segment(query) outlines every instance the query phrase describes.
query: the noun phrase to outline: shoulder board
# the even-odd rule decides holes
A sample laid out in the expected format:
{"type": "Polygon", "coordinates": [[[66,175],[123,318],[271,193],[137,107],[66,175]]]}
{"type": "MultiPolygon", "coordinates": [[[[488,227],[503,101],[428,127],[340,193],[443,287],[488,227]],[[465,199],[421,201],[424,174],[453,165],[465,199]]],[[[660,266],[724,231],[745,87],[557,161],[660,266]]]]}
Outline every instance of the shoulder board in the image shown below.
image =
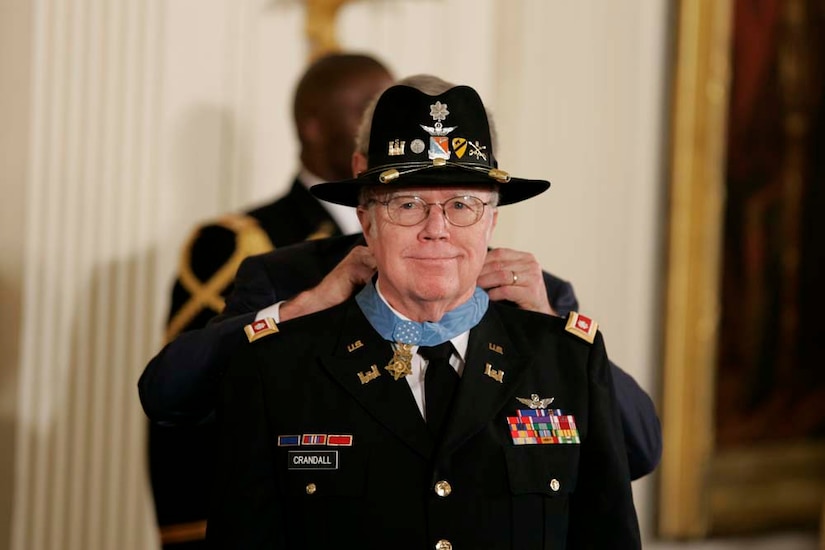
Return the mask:
{"type": "Polygon", "coordinates": [[[589,343],[593,343],[598,327],[598,323],[594,320],[588,317],[581,315],[576,312],[570,311],[565,329],[565,330],[581,338],[589,343]]]}
{"type": "Polygon", "coordinates": [[[263,318],[245,326],[244,330],[250,343],[269,335],[280,332],[273,318],[263,318]]]}

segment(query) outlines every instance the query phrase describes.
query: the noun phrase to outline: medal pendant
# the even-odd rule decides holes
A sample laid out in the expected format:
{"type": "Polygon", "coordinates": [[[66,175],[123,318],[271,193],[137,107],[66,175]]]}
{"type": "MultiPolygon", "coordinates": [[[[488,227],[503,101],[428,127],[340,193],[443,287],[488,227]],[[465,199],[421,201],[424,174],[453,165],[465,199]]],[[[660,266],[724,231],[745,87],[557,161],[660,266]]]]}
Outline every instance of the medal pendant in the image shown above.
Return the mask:
{"type": "Polygon", "coordinates": [[[412,344],[396,343],[393,346],[393,356],[389,363],[384,367],[393,377],[396,381],[405,376],[412,374],[412,344]]]}

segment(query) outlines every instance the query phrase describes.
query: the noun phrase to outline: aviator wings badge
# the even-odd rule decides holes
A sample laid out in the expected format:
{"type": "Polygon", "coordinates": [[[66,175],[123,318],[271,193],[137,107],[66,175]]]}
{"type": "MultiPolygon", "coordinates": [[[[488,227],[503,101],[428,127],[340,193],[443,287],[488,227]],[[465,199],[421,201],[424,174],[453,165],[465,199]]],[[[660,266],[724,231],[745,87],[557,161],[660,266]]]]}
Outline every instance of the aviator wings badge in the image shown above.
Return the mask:
{"type": "Polygon", "coordinates": [[[530,397],[529,399],[525,398],[517,397],[517,400],[527,406],[531,409],[545,409],[554,401],[554,397],[540,399],[539,395],[534,393],[530,397]]]}

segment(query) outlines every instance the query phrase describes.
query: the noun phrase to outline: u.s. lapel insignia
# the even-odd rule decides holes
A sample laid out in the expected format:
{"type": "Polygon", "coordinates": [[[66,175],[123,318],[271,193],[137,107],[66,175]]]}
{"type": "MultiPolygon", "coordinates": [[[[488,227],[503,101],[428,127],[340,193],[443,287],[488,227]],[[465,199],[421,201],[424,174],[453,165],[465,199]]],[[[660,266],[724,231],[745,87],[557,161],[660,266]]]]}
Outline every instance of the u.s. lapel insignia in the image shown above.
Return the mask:
{"type": "Polygon", "coordinates": [[[527,406],[531,409],[545,409],[554,401],[554,397],[544,398],[540,398],[539,395],[534,393],[528,398],[517,397],[516,399],[520,402],[527,406]]]}
{"type": "Polygon", "coordinates": [[[250,343],[265,336],[279,332],[278,328],[273,318],[263,318],[245,326],[244,330],[250,343]]]}
{"type": "Polygon", "coordinates": [[[362,385],[366,384],[370,382],[381,375],[380,371],[378,370],[377,365],[372,365],[369,371],[358,372],[358,377],[362,385]]]}
{"type": "Polygon", "coordinates": [[[500,370],[493,369],[491,363],[486,363],[484,374],[488,376],[499,383],[503,383],[504,371],[500,370]]]}
{"type": "Polygon", "coordinates": [[[364,345],[361,340],[357,340],[347,346],[347,350],[350,354],[351,353],[360,348],[364,346],[364,345]]]}
{"type": "Polygon", "coordinates": [[[593,343],[598,327],[598,323],[590,318],[579,314],[576,312],[570,312],[565,329],[567,331],[578,336],[589,343],[593,343]]]}
{"type": "Polygon", "coordinates": [[[404,343],[393,343],[393,356],[389,362],[384,368],[391,373],[393,377],[396,381],[405,376],[412,374],[412,344],[404,343]]]}
{"type": "Polygon", "coordinates": [[[498,345],[499,344],[488,343],[488,346],[489,350],[493,351],[501,355],[505,355],[504,354],[502,346],[498,345]]]}

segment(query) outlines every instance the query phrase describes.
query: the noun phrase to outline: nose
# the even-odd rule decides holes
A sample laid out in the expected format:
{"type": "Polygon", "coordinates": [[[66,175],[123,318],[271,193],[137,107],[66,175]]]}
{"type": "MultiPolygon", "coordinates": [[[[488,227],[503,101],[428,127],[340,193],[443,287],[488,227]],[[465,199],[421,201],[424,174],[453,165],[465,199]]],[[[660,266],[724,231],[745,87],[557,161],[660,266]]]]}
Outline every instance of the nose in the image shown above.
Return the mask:
{"type": "Polygon", "coordinates": [[[427,216],[424,221],[424,225],[422,231],[422,236],[426,239],[444,238],[448,234],[447,229],[448,222],[444,210],[444,206],[438,203],[428,204],[427,216]]]}

